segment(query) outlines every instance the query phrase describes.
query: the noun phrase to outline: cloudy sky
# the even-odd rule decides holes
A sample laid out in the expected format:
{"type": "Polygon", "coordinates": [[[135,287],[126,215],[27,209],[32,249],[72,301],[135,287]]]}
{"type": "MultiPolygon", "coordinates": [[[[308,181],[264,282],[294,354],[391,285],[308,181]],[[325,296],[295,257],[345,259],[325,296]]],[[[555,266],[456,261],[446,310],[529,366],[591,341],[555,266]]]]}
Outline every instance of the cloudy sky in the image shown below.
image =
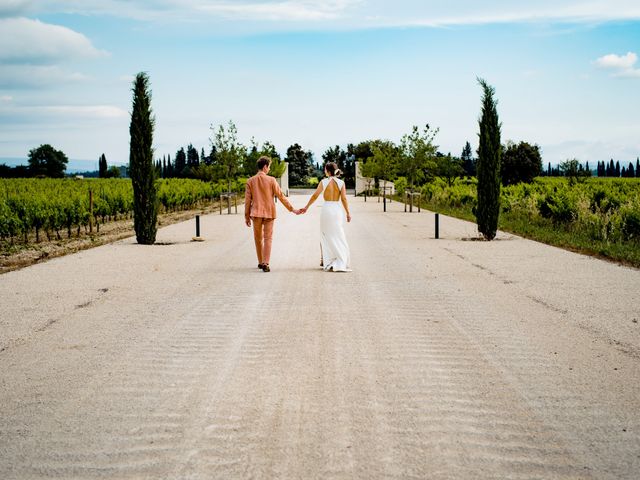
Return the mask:
{"type": "Polygon", "coordinates": [[[442,151],[459,154],[467,140],[476,148],[481,91],[475,78],[482,77],[496,88],[504,140],[527,141],[541,146],[545,163],[574,158],[591,162],[611,158],[628,161],[640,156],[640,4],[637,0],[577,1],[559,0],[503,1],[365,0],[0,0],[0,163],[3,158],[25,158],[29,150],[46,142],[65,152],[70,159],[94,161],[104,152],[110,164],[127,163],[131,81],[138,71],[150,74],[156,119],[155,150],[159,158],[189,144],[209,150],[210,127],[233,120],[243,143],[272,141],[282,153],[295,141],[320,157],[325,148],[378,137],[397,141],[415,125],[429,124],[440,129],[436,141],[442,151]]]}

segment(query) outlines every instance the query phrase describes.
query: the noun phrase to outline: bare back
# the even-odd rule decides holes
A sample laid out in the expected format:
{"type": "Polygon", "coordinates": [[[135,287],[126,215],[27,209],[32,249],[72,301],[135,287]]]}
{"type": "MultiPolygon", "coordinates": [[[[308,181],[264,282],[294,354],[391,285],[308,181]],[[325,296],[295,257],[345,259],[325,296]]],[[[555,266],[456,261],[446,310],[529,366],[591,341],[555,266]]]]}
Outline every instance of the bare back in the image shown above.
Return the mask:
{"type": "Polygon", "coordinates": [[[326,201],[333,201],[338,202],[341,198],[341,193],[340,188],[335,180],[330,178],[325,187],[323,191],[323,199],[326,201]]]}

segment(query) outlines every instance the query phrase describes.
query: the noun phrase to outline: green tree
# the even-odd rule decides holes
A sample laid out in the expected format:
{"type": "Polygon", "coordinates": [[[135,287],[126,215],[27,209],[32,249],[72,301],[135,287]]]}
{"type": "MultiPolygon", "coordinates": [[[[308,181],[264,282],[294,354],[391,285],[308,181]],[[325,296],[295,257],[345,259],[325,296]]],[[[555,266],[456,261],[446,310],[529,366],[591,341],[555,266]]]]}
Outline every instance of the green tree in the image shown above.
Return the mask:
{"type": "Polygon", "coordinates": [[[503,185],[507,185],[519,183],[531,183],[535,177],[542,173],[542,160],[538,146],[523,142],[516,144],[512,142],[508,142],[501,161],[501,179],[503,185]]]}
{"type": "MultiPolygon", "coordinates": [[[[263,145],[260,151],[260,156],[264,155],[270,157],[272,161],[270,168],[269,175],[275,178],[280,178],[284,173],[286,168],[286,164],[281,158],[275,147],[271,142],[267,141],[263,145]]],[[[254,172],[257,165],[254,162],[254,172]]]]}
{"type": "Polygon", "coordinates": [[[120,168],[114,165],[112,165],[112,166],[108,168],[104,175],[104,178],[120,178],[121,176],[121,172],[120,168]]]}
{"type": "Polygon", "coordinates": [[[67,156],[61,151],[57,150],[49,144],[44,144],[35,149],[30,150],[28,156],[29,169],[32,176],[44,176],[54,178],[60,178],[64,177],[68,160],[67,156]]]}
{"type": "Polygon", "coordinates": [[[502,152],[501,139],[501,125],[499,121],[497,110],[497,102],[494,98],[495,89],[482,79],[477,79],[483,90],[481,117],[479,121],[479,142],[477,166],[477,198],[476,217],[479,231],[486,240],[492,240],[496,236],[500,207],[500,168],[502,152]]]}
{"type": "Polygon", "coordinates": [[[569,159],[563,162],[559,165],[559,169],[562,175],[568,178],[570,184],[572,185],[578,182],[582,182],[587,177],[591,176],[591,172],[584,169],[578,160],[574,158],[575,159],[569,159]]]}
{"type": "Polygon", "coordinates": [[[288,148],[285,160],[288,164],[289,172],[289,182],[291,186],[307,185],[308,179],[312,171],[312,155],[304,150],[297,142],[288,148]]]}
{"type": "Polygon", "coordinates": [[[130,127],[130,149],[129,166],[133,189],[134,199],[134,227],[138,244],[154,244],[157,231],[157,217],[158,205],[155,181],[156,177],[156,172],[153,160],[153,133],[155,120],[152,115],[151,102],[151,95],[148,75],[142,72],[137,74],[133,89],[133,104],[130,127]]]}
{"type": "Polygon", "coordinates": [[[438,128],[434,130],[427,124],[421,132],[417,126],[413,126],[411,133],[403,136],[401,140],[401,156],[399,160],[398,168],[400,174],[406,176],[408,183],[408,187],[413,190],[417,182],[422,181],[425,177],[433,172],[436,166],[435,157],[437,147],[433,141],[438,132],[438,128]]]}
{"type": "Polygon", "coordinates": [[[176,153],[174,164],[174,175],[178,177],[183,177],[187,176],[188,171],[187,170],[187,166],[186,162],[187,158],[183,147],[181,147],[176,153]]]}
{"type": "Polygon", "coordinates": [[[445,179],[449,187],[453,186],[456,179],[462,177],[465,173],[462,160],[454,157],[450,154],[444,155],[438,152],[435,161],[436,166],[435,171],[437,176],[445,179]]]}
{"type": "Polygon", "coordinates": [[[461,158],[465,175],[470,176],[476,176],[476,162],[473,156],[472,149],[470,143],[467,141],[462,151],[461,158]]]}
{"type": "Polygon", "coordinates": [[[186,161],[189,169],[197,167],[200,163],[200,158],[197,149],[190,143],[187,148],[186,161]]]}
{"type": "Polygon", "coordinates": [[[211,127],[214,132],[213,140],[211,139],[212,146],[215,147],[216,153],[213,163],[219,178],[226,179],[229,193],[231,190],[231,183],[238,173],[245,157],[247,153],[245,148],[239,141],[237,137],[237,129],[233,121],[229,120],[226,128],[220,124],[217,128],[211,127]]]}
{"type": "Polygon", "coordinates": [[[99,177],[101,178],[105,178],[107,173],[108,167],[106,157],[104,153],[100,156],[99,163],[99,177]]]}
{"type": "Polygon", "coordinates": [[[386,187],[388,181],[394,180],[397,174],[400,161],[402,157],[402,149],[389,140],[376,140],[371,143],[372,156],[363,166],[363,175],[369,177],[375,178],[383,181],[383,187],[386,187]]]}

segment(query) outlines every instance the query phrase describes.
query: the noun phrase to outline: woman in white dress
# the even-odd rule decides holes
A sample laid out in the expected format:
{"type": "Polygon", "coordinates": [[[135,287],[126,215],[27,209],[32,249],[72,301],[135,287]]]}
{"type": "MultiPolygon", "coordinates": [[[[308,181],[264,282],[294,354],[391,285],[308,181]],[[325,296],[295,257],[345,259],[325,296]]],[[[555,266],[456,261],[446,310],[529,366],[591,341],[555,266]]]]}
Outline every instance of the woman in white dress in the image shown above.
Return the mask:
{"type": "Polygon", "coordinates": [[[350,252],[344,230],[345,213],[347,222],[352,221],[347,200],[345,182],[336,177],[341,173],[334,162],[328,162],[324,168],[326,177],[319,184],[306,206],[301,210],[304,214],[322,192],[324,201],[321,213],[321,252],[322,258],[321,265],[325,271],[344,272],[350,271],[350,252]]]}

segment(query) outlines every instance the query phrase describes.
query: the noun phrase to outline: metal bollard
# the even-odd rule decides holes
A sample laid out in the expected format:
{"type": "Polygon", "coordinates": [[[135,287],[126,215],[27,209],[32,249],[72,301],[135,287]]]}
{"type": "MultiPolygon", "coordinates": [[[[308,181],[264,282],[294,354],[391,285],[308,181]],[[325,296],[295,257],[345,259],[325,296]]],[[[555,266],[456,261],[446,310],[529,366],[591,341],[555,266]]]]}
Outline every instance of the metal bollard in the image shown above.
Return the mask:
{"type": "Polygon", "coordinates": [[[200,236],[200,216],[198,215],[197,214],[195,218],[196,222],[196,236],[192,238],[192,241],[196,241],[201,242],[205,239],[200,236]]]}
{"type": "Polygon", "coordinates": [[[439,213],[435,213],[435,239],[439,239],[439,213]]]}

